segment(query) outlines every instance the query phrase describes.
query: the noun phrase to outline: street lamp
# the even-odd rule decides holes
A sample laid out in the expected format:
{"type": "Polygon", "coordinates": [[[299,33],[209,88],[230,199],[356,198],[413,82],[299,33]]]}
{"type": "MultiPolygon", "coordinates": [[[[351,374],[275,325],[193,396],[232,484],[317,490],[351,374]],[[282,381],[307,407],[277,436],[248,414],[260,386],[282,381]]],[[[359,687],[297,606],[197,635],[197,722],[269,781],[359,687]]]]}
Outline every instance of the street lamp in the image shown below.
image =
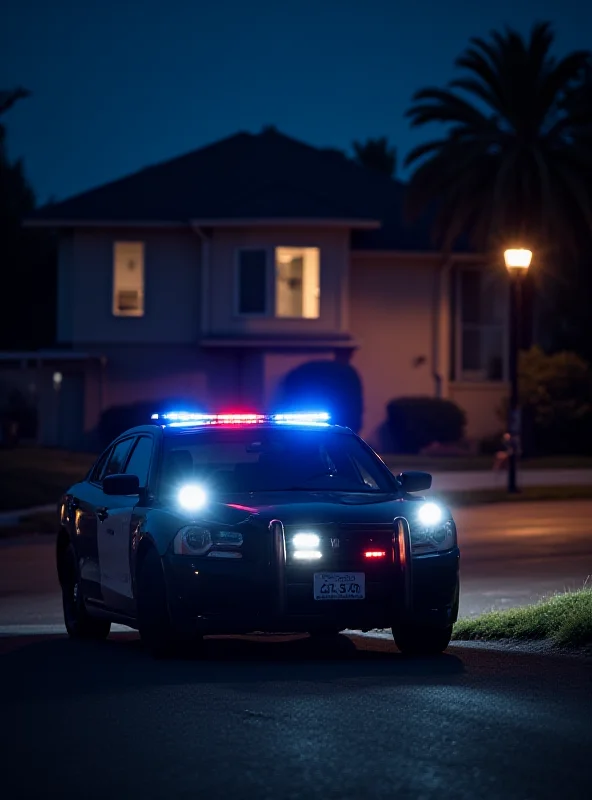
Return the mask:
{"type": "Polygon", "coordinates": [[[508,469],[508,493],[517,493],[517,462],[520,445],[521,426],[519,400],[518,371],[518,360],[521,343],[522,283],[528,272],[532,257],[532,251],[525,249],[507,249],[504,253],[505,264],[510,276],[510,324],[509,367],[511,388],[509,410],[509,431],[510,435],[508,469]]]}

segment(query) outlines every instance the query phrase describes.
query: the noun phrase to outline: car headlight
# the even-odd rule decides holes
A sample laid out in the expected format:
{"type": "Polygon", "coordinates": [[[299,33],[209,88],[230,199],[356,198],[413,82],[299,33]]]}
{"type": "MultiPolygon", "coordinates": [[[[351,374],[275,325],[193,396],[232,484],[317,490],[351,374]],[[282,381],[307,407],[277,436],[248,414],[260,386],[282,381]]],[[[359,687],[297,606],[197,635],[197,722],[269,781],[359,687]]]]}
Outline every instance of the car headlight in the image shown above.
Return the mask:
{"type": "Polygon", "coordinates": [[[418,512],[418,518],[419,522],[427,527],[432,527],[441,522],[443,514],[441,508],[436,503],[430,502],[426,502],[421,505],[418,512]]]}
{"type": "Polygon", "coordinates": [[[178,495],[178,501],[182,508],[188,511],[194,511],[203,508],[206,503],[207,499],[206,493],[202,487],[196,484],[187,484],[180,489],[178,495]]]}
{"type": "MultiPolygon", "coordinates": [[[[229,553],[243,545],[243,537],[241,533],[233,531],[213,531],[205,528],[194,526],[186,526],[178,531],[175,537],[173,549],[175,554],[184,555],[201,556],[207,553],[212,556],[215,554],[221,558],[221,553],[225,553],[225,557],[229,557],[229,553]]],[[[233,557],[240,557],[240,553],[235,553],[233,557]]]]}
{"type": "Polygon", "coordinates": [[[409,517],[411,545],[412,553],[417,554],[449,550],[457,545],[457,535],[455,523],[448,512],[438,504],[431,502],[426,502],[421,504],[415,513],[409,517]]]}

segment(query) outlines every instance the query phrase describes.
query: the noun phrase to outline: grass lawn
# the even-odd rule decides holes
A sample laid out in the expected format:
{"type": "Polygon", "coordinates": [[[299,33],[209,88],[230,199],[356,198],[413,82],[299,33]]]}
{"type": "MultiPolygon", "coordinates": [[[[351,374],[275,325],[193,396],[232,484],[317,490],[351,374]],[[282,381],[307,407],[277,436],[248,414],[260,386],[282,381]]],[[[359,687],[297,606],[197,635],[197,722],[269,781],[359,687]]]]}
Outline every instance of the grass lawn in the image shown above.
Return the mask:
{"type": "Polygon", "coordinates": [[[559,646],[576,647],[592,645],[592,588],[585,588],[578,591],[559,594],[533,605],[488,613],[474,619],[461,619],[454,627],[453,640],[500,640],[504,639],[523,640],[550,640],[559,646]]]}
{"type": "Polygon", "coordinates": [[[26,508],[58,502],[60,494],[70,485],[85,476],[96,455],[48,449],[23,447],[12,450],[0,450],[0,511],[26,508]]]}

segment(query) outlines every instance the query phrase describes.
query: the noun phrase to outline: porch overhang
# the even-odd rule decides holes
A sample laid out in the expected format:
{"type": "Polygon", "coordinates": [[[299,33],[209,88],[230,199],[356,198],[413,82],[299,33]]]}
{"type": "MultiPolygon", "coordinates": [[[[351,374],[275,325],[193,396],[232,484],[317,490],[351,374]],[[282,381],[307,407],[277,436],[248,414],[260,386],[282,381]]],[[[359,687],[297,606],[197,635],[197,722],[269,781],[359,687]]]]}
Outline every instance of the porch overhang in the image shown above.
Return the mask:
{"type": "Polygon", "coordinates": [[[328,336],[321,337],[275,336],[222,336],[210,335],[201,338],[199,344],[202,348],[221,349],[246,349],[306,351],[337,350],[357,350],[361,343],[350,337],[328,336]]]}

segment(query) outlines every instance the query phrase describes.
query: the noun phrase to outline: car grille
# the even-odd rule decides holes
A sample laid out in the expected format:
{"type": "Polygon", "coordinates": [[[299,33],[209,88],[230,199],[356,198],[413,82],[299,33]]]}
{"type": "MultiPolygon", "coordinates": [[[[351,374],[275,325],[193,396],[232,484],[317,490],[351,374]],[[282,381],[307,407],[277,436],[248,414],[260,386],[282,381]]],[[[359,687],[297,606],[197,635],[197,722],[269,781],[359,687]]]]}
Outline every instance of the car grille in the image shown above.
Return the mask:
{"type": "Polygon", "coordinates": [[[340,526],[330,525],[287,526],[285,530],[286,542],[286,563],[290,573],[299,572],[314,572],[320,569],[343,570],[359,569],[363,567],[365,571],[377,571],[393,563],[393,550],[392,541],[394,526],[390,524],[372,526],[344,525],[340,526]],[[315,533],[321,538],[318,550],[322,553],[322,557],[316,561],[310,562],[297,561],[294,557],[295,549],[293,543],[294,535],[303,531],[315,533]],[[365,551],[386,551],[386,557],[381,559],[369,559],[364,556],[365,551]]]}

